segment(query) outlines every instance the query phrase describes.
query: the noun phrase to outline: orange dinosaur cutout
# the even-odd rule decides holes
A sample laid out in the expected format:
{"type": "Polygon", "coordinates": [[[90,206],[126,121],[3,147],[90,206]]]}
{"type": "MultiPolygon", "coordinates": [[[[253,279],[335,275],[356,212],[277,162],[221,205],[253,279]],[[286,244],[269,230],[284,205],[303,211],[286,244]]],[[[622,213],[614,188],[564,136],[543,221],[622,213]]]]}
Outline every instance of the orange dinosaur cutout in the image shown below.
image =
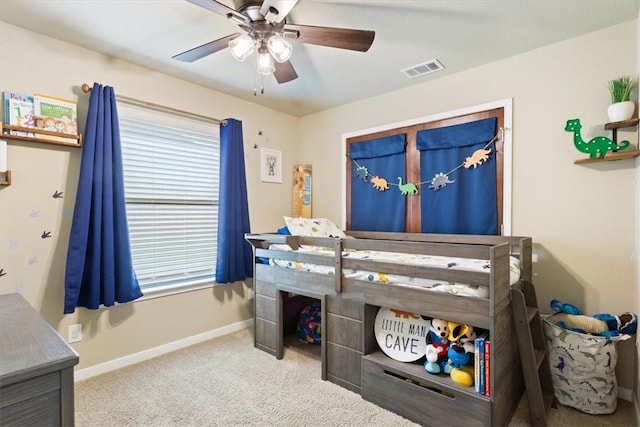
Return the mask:
{"type": "Polygon", "coordinates": [[[470,157],[467,157],[464,163],[464,168],[468,168],[472,166],[475,168],[480,165],[487,161],[489,157],[489,153],[491,153],[491,148],[487,149],[479,149],[474,152],[470,157]]]}
{"type": "Polygon", "coordinates": [[[373,176],[375,177],[371,178],[371,182],[374,188],[380,191],[384,191],[389,189],[389,186],[387,180],[383,178],[377,177],[379,176],[373,176]]]}

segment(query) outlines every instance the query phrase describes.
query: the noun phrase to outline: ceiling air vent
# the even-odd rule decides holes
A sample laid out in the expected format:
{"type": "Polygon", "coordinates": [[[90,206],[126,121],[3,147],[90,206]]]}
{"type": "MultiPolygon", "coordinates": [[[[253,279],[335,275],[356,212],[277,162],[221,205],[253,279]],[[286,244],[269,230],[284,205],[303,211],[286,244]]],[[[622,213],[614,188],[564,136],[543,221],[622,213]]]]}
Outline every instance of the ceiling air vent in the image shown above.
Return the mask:
{"type": "Polygon", "coordinates": [[[438,60],[434,59],[405,69],[401,70],[410,78],[415,78],[427,74],[442,70],[445,68],[438,60]]]}

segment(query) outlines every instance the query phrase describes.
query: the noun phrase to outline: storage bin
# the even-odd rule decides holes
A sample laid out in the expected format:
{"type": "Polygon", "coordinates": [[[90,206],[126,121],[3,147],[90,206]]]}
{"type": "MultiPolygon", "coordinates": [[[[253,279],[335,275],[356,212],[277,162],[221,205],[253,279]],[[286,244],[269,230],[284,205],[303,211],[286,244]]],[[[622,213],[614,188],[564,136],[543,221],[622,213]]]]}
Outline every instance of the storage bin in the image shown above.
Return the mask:
{"type": "Polygon", "coordinates": [[[615,371],[617,360],[616,342],[628,339],[630,335],[622,335],[610,338],[594,335],[579,333],[554,325],[552,315],[543,317],[544,328],[549,348],[549,361],[555,397],[560,404],[575,408],[589,414],[610,414],[616,410],[618,389],[615,371]]]}
{"type": "Polygon", "coordinates": [[[384,408],[399,414],[408,419],[421,425],[436,426],[449,426],[482,427],[497,425],[506,425],[492,418],[492,398],[478,395],[472,387],[464,387],[456,384],[448,377],[426,373],[422,363],[414,363],[402,362],[392,359],[381,352],[375,352],[362,357],[362,398],[384,408]]]}

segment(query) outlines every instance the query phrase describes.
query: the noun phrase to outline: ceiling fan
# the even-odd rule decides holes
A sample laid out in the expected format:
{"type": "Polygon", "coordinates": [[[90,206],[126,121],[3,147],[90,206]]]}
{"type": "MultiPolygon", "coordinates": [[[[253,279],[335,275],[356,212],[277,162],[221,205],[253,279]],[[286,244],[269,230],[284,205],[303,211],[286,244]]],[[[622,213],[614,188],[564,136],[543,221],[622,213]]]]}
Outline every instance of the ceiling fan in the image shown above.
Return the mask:
{"type": "Polygon", "coordinates": [[[287,24],[285,18],[299,0],[233,0],[235,10],[216,0],[186,0],[194,4],[224,16],[238,24],[247,34],[234,33],[173,56],[174,59],[186,62],[192,62],[228,47],[235,58],[242,61],[257,50],[256,61],[256,72],[265,75],[273,74],[279,84],[295,80],[298,76],[289,59],[292,52],[292,46],[289,40],[295,40],[299,42],[364,52],[372,45],[375,35],[375,31],[287,24]]]}

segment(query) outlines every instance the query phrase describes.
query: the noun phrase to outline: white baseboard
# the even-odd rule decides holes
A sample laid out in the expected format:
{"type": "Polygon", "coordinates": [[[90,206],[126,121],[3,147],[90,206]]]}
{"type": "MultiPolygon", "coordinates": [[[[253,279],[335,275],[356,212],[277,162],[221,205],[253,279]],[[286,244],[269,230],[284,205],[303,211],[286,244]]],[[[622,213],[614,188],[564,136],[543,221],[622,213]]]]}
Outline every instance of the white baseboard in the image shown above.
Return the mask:
{"type": "Polygon", "coordinates": [[[177,350],[231,333],[252,326],[254,319],[247,319],[247,320],[239,322],[216,329],[146,350],[82,369],[78,370],[74,372],[74,381],[77,382],[108,372],[150,359],[177,350]]]}
{"type": "Polygon", "coordinates": [[[618,391],[618,398],[624,400],[631,402],[633,402],[633,394],[632,390],[624,388],[619,388],[618,391]]]}

